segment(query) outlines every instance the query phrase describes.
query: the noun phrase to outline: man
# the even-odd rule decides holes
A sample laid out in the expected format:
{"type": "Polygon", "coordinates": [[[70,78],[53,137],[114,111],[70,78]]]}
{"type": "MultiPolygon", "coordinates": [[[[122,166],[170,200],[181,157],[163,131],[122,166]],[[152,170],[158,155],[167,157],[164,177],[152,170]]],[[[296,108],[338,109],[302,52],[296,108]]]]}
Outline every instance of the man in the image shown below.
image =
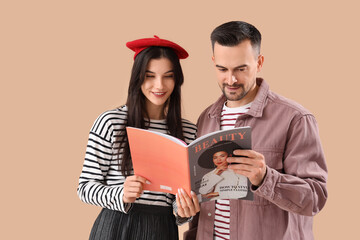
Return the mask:
{"type": "Polygon", "coordinates": [[[223,94],[216,102],[203,111],[198,120],[198,137],[217,130],[235,127],[252,126],[252,150],[235,150],[234,155],[243,157],[230,157],[226,160],[230,163],[241,163],[229,165],[234,171],[249,178],[254,196],[254,201],[241,200],[237,199],[210,201],[202,204],[200,212],[190,224],[190,229],[184,235],[184,239],[195,239],[195,234],[200,240],[215,239],[261,239],[274,240],[283,239],[290,240],[313,239],[312,227],[313,223],[313,216],[323,208],[327,198],[326,182],[327,178],[327,169],[318,133],[317,123],[313,115],[299,104],[278,95],[269,90],[268,84],[262,79],[257,77],[264,63],[264,57],[260,54],[261,36],[260,32],[252,25],[244,22],[228,22],[216,28],[211,35],[213,51],[213,60],[219,85],[223,94]]]}

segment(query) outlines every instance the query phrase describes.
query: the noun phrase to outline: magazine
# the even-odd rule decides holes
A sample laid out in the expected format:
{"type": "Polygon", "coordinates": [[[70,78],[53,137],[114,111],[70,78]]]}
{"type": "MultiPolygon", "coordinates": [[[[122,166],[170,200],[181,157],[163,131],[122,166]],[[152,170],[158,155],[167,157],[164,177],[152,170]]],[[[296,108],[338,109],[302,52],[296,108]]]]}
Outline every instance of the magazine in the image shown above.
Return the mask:
{"type": "Polygon", "coordinates": [[[130,127],[126,127],[134,170],[134,174],[142,176],[149,180],[151,184],[144,184],[144,190],[172,193],[176,194],[179,188],[184,189],[190,197],[191,189],[198,196],[199,202],[203,202],[218,199],[235,199],[253,200],[253,194],[250,190],[250,181],[244,176],[236,173],[229,169],[226,160],[227,156],[233,156],[234,149],[251,149],[251,127],[241,127],[232,129],[213,132],[198,138],[188,145],[183,141],[172,136],[154,131],[130,127]]]}

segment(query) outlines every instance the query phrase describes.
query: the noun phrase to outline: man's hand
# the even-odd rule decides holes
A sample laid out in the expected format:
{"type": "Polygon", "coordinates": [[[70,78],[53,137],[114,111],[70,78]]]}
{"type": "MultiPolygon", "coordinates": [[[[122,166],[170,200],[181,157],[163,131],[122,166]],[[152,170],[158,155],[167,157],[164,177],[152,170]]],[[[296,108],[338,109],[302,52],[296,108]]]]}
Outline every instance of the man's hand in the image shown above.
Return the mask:
{"type": "Polygon", "coordinates": [[[124,186],[123,202],[126,203],[132,203],[142,194],[143,190],[143,184],[146,184],[148,181],[144,178],[140,176],[134,175],[132,176],[128,176],[125,181],[124,186]]]}
{"type": "Polygon", "coordinates": [[[177,212],[180,217],[186,217],[188,218],[196,215],[196,213],[200,211],[200,208],[198,199],[195,193],[191,191],[191,199],[188,195],[183,189],[179,189],[177,194],[176,195],[177,212]]]}
{"type": "Polygon", "coordinates": [[[234,150],[233,154],[242,157],[228,157],[226,161],[230,164],[228,168],[233,170],[234,172],[248,177],[250,181],[253,185],[257,186],[261,185],[262,182],[266,174],[266,166],[265,159],[263,155],[255,151],[251,150],[234,150]]]}

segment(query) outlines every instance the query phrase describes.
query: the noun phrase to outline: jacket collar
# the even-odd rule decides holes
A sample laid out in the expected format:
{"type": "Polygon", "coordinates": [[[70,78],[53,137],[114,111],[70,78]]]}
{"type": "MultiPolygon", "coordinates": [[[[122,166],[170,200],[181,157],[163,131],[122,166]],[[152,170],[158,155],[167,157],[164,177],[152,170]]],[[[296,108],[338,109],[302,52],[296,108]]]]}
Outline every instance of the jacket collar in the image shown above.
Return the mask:
{"type": "MultiPolygon", "coordinates": [[[[255,98],[251,105],[250,110],[246,113],[254,117],[261,117],[263,113],[263,110],[265,106],[267,97],[269,92],[269,85],[261,78],[256,78],[256,83],[259,87],[259,89],[255,98]]],[[[211,118],[220,117],[224,102],[226,101],[226,97],[222,94],[219,99],[210,107],[209,112],[209,117],[211,118]]]]}

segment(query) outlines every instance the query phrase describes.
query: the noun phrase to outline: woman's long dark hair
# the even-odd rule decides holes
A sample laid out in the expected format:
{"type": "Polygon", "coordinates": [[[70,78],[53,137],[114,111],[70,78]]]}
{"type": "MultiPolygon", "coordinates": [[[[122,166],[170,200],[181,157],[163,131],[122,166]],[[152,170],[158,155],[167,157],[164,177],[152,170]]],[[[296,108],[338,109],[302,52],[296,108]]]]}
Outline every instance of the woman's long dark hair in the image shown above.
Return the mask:
{"type": "MultiPolygon", "coordinates": [[[[130,79],[126,104],[128,109],[128,113],[126,126],[135,127],[145,129],[149,128],[149,123],[145,121],[145,118],[150,120],[146,107],[146,99],[141,90],[141,85],[143,84],[148,64],[152,59],[156,59],[165,58],[169,59],[172,64],[174,76],[175,84],[173,91],[165,104],[164,111],[166,118],[166,123],[169,134],[178,138],[184,140],[182,129],[181,106],[181,85],[183,84],[184,80],[182,69],[178,58],[175,52],[171,48],[161,47],[149,47],[138,54],[135,58],[130,79]]],[[[120,133],[120,145],[123,146],[122,159],[120,166],[122,174],[125,176],[129,176],[131,174],[132,166],[130,151],[125,126],[121,135],[120,133]]]]}

